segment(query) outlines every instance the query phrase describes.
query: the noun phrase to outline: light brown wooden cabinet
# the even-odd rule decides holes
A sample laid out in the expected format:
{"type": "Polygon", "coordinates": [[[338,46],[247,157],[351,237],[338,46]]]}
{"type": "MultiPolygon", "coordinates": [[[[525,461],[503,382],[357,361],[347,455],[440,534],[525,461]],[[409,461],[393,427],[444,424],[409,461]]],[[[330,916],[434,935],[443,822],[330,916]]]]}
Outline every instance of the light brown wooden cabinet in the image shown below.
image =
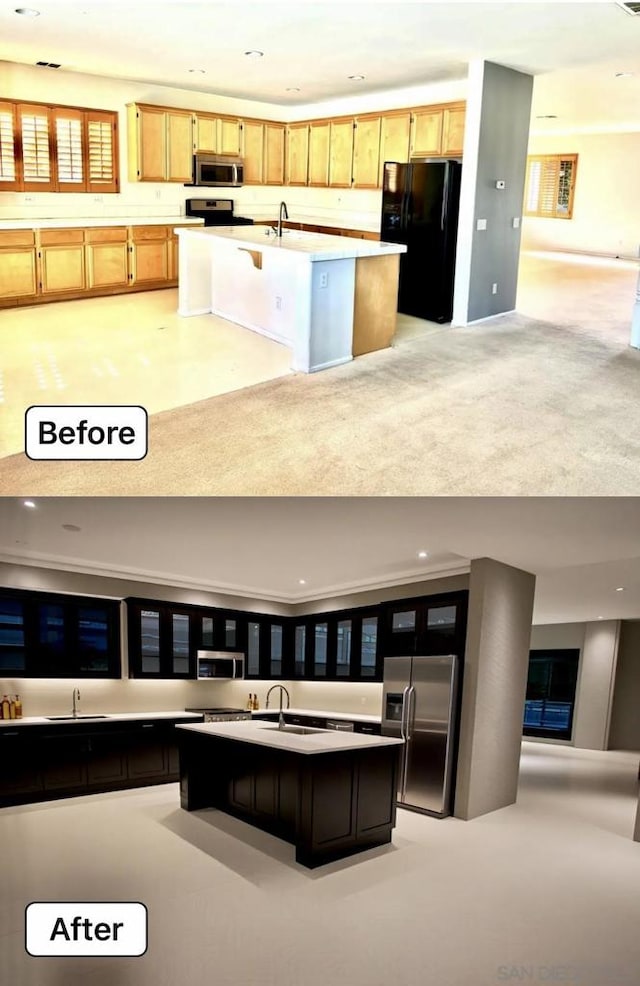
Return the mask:
{"type": "Polygon", "coordinates": [[[416,111],[411,116],[410,157],[426,157],[439,156],[441,152],[443,114],[441,109],[433,110],[428,109],[416,111]]]}
{"type": "Polygon", "coordinates": [[[192,175],[193,140],[193,117],[192,112],[138,104],[128,104],[128,140],[129,180],[134,181],[172,181],[184,183],[191,181],[192,175]]]}
{"type": "Polygon", "coordinates": [[[36,295],[38,288],[35,239],[33,230],[7,230],[0,232],[0,300],[7,301],[20,297],[31,298],[36,295]]]}
{"type": "Polygon", "coordinates": [[[193,113],[193,151],[224,155],[239,156],[242,148],[242,122],[239,118],[229,117],[229,118],[207,113],[193,113]]]}
{"type": "Polygon", "coordinates": [[[330,121],[329,138],[329,187],[351,187],[352,181],[354,134],[354,122],[353,117],[345,120],[334,120],[330,121]]]}
{"type": "Polygon", "coordinates": [[[442,147],[442,155],[451,156],[461,156],[463,152],[466,107],[456,107],[449,109],[445,108],[443,112],[442,147]]]}
{"type": "Polygon", "coordinates": [[[353,152],[353,187],[364,188],[376,188],[379,180],[379,163],[381,139],[381,117],[359,119],[355,121],[353,152]]]}
{"type": "Polygon", "coordinates": [[[263,184],[264,159],[264,124],[256,121],[245,121],[243,125],[243,138],[244,184],[263,184]]]}
{"type": "Polygon", "coordinates": [[[164,226],[136,226],[132,228],[129,275],[130,284],[133,285],[159,281],[167,281],[169,277],[169,255],[168,228],[164,226]]]}
{"type": "Polygon", "coordinates": [[[285,181],[287,185],[308,185],[309,132],[309,125],[305,124],[291,124],[286,128],[285,181]]]}
{"type": "Polygon", "coordinates": [[[57,230],[42,230],[40,234],[40,291],[44,294],[56,294],[83,291],[86,285],[86,273],[84,239],[84,231],[80,229],[57,230]]]}
{"type": "Polygon", "coordinates": [[[269,185],[282,185],[284,181],[285,137],[285,126],[266,122],[264,138],[264,158],[263,183],[269,185]]]}
{"type": "Polygon", "coordinates": [[[308,178],[308,186],[327,187],[329,182],[330,125],[329,120],[309,124],[308,178]]]}
{"type": "Polygon", "coordinates": [[[102,288],[126,287],[129,283],[128,244],[128,231],[126,227],[86,229],[85,233],[87,284],[87,288],[91,289],[102,288]]]}
{"type": "Polygon", "coordinates": [[[388,161],[393,161],[406,164],[409,160],[410,131],[411,127],[411,115],[408,111],[400,114],[392,114],[382,117],[381,122],[380,145],[380,163],[378,181],[378,186],[382,186],[384,163],[388,161]]]}

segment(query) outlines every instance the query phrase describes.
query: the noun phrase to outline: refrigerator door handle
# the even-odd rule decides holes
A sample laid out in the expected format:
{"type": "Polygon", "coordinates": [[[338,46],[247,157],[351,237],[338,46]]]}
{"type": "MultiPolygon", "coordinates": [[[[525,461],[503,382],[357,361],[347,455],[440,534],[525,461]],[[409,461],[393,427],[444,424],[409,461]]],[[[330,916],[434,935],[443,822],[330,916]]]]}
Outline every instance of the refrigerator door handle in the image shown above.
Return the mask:
{"type": "Polygon", "coordinates": [[[399,787],[400,791],[400,802],[404,801],[406,796],[407,774],[407,760],[408,756],[407,741],[407,733],[408,695],[410,691],[410,686],[406,686],[403,690],[401,720],[401,738],[405,741],[402,750],[401,770],[399,787]]]}
{"type": "Polygon", "coordinates": [[[407,742],[411,740],[412,736],[411,725],[412,727],[415,716],[416,698],[415,686],[410,686],[408,694],[406,726],[406,738],[407,742]]]}
{"type": "Polygon", "coordinates": [[[448,167],[445,173],[445,179],[442,198],[441,219],[441,231],[445,230],[447,218],[449,191],[449,172],[448,167]]]}

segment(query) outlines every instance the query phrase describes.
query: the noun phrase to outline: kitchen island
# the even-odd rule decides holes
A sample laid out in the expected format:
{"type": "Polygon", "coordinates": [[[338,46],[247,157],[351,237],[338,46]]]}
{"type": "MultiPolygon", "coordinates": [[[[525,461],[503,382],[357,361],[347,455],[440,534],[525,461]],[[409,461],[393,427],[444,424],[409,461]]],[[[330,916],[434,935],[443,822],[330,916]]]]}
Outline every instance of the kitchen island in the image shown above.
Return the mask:
{"type": "Polygon", "coordinates": [[[376,737],[289,726],[284,731],[269,722],[243,721],[178,726],[181,806],[188,811],[214,807],[294,844],[297,862],[311,868],[390,842],[395,822],[398,752],[403,740],[387,737],[376,737]]]}
{"type": "Polygon", "coordinates": [[[179,230],[179,316],[201,315],[209,312],[249,328],[289,347],[292,354],[291,369],[310,373],[346,362],[356,356],[389,346],[395,331],[400,253],[407,251],[405,245],[285,229],[279,238],[270,227],[229,226],[179,230]]]}

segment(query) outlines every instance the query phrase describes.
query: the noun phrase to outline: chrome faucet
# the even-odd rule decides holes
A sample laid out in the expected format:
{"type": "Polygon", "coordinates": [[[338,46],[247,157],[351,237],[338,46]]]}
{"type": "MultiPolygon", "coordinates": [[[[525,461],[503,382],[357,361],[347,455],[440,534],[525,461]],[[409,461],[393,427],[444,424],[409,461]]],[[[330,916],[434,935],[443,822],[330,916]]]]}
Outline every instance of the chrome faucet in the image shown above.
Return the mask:
{"type": "Polygon", "coordinates": [[[265,706],[268,710],[269,704],[269,696],[274,689],[279,689],[279,712],[278,729],[285,729],[285,723],[282,706],[283,698],[283,693],[286,694],[287,700],[287,710],[290,706],[290,696],[286,687],[279,684],[276,684],[269,689],[266,696],[265,706]]]}
{"type": "Polygon", "coordinates": [[[279,209],[279,216],[277,228],[276,232],[278,237],[281,238],[282,236],[282,224],[283,218],[288,219],[288,212],[286,204],[284,201],[281,201],[279,209]],[[284,217],[282,216],[284,211],[284,217]]]}
{"type": "Polygon", "coordinates": [[[72,710],[72,714],[75,718],[79,711],[80,693],[78,688],[73,688],[72,699],[73,706],[72,710]]]}

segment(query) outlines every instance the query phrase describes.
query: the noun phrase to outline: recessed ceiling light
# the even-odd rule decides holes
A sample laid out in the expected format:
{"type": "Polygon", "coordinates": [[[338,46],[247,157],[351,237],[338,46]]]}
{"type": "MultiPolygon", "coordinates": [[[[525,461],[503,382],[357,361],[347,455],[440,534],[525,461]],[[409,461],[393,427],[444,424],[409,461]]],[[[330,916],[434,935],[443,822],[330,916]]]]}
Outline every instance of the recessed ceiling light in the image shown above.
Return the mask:
{"type": "Polygon", "coordinates": [[[82,527],[73,524],[63,524],[61,528],[69,532],[80,532],[82,527]]]}
{"type": "Polygon", "coordinates": [[[418,558],[419,558],[423,559],[428,557],[428,553],[425,551],[419,551],[418,554],[418,558]]]}
{"type": "Polygon", "coordinates": [[[601,620],[605,617],[601,616],[598,616],[598,620],[601,620]]]}
{"type": "Polygon", "coordinates": [[[34,501],[30,500],[25,500],[24,502],[23,500],[23,505],[28,508],[34,509],[36,508],[36,504],[34,501]]]}
{"type": "Polygon", "coordinates": [[[365,76],[360,74],[356,74],[354,75],[350,75],[348,78],[351,80],[356,81],[360,81],[365,79],[365,76]]]}
{"type": "Polygon", "coordinates": [[[619,72],[615,74],[616,79],[617,78],[629,78],[634,76],[634,72],[619,72]]]}
{"type": "Polygon", "coordinates": [[[301,91],[299,87],[287,87],[285,91],[290,92],[299,92],[301,91]]]}
{"type": "Polygon", "coordinates": [[[616,590],[617,592],[621,592],[625,591],[624,587],[617,587],[616,590]]]}
{"type": "Polygon", "coordinates": [[[36,10],[32,8],[17,8],[14,12],[20,15],[30,17],[35,17],[40,16],[40,11],[36,10]]]}
{"type": "Polygon", "coordinates": [[[263,57],[264,52],[257,50],[249,50],[244,52],[245,56],[255,58],[263,57]]]}
{"type": "Polygon", "coordinates": [[[306,584],[306,580],[302,579],[300,579],[299,582],[300,585],[304,585],[306,584]]]}
{"type": "Polygon", "coordinates": [[[543,115],[538,115],[537,114],[536,119],[557,119],[557,115],[553,114],[545,114],[543,115]]]}
{"type": "Polygon", "coordinates": [[[188,70],[190,74],[191,73],[202,74],[206,74],[206,70],[199,68],[191,68],[188,70]]]}

